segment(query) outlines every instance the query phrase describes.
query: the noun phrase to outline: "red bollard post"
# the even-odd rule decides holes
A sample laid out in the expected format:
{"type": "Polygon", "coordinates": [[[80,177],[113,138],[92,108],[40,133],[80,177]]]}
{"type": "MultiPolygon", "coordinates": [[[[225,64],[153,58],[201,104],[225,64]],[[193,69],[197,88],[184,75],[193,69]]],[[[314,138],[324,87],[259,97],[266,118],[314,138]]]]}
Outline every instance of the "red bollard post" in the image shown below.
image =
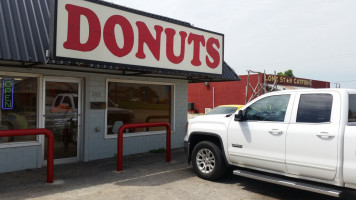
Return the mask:
{"type": "Polygon", "coordinates": [[[125,129],[125,125],[124,125],[120,127],[118,133],[117,156],[117,171],[123,171],[122,163],[123,161],[123,133],[126,128],[125,129]]]}
{"type": "Polygon", "coordinates": [[[155,122],[151,123],[143,123],[129,124],[125,124],[120,127],[118,131],[117,156],[117,171],[122,171],[123,169],[122,165],[123,157],[123,131],[129,128],[142,128],[153,127],[162,126],[166,127],[166,162],[170,162],[171,160],[171,127],[169,123],[167,122],[155,122]]]}
{"type": "Polygon", "coordinates": [[[171,128],[169,124],[167,124],[166,127],[167,132],[166,133],[166,162],[171,162],[171,128]]]}
{"type": "Polygon", "coordinates": [[[52,131],[51,133],[48,129],[44,129],[46,130],[47,142],[47,183],[53,183],[54,181],[54,137],[52,131]]]}
{"type": "Polygon", "coordinates": [[[47,136],[47,142],[48,140],[47,147],[47,183],[53,183],[54,179],[54,138],[53,133],[46,129],[40,128],[42,129],[27,129],[7,130],[1,130],[0,133],[0,137],[20,136],[33,135],[39,135],[43,134],[43,135],[47,136]]]}

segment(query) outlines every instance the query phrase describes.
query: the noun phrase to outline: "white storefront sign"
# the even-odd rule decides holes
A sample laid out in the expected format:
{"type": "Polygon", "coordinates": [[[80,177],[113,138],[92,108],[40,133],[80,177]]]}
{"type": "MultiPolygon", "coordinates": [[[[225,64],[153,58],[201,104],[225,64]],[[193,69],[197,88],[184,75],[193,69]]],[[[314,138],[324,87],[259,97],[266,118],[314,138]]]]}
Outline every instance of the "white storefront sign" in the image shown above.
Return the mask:
{"type": "Polygon", "coordinates": [[[91,2],[82,0],[57,0],[57,14],[56,18],[54,56],[60,58],[97,61],[105,63],[114,63],[177,70],[218,74],[222,73],[224,41],[224,36],[221,34],[176,24],[165,21],[152,18],[146,16],[91,2]]]}

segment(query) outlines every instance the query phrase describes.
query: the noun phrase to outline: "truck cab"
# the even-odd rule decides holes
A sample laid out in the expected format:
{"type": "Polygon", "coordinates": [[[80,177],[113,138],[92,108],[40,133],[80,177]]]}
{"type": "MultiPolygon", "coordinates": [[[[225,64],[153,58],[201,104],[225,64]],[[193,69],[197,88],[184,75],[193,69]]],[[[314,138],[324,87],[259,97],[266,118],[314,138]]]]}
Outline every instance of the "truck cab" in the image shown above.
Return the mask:
{"type": "Polygon", "coordinates": [[[356,124],[355,120],[356,102],[356,90],[336,89],[305,90],[285,91],[268,93],[257,98],[232,115],[217,116],[213,119],[207,116],[197,117],[189,121],[188,131],[186,139],[188,148],[188,159],[192,161],[193,166],[200,177],[211,180],[221,177],[223,173],[217,170],[225,170],[229,166],[234,166],[243,169],[255,170],[259,172],[267,173],[344,187],[356,188],[356,140],[356,124]],[[209,170],[202,170],[209,167],[209,170]]]}
{"type": "Polygon", "coordinates": [[[77,110],[76,105],[78,105],[78,94],[70,93],[61,93],[56,96],[53,102],[51,109],[51,113],[69,113],[76,112],[77,110]]]}

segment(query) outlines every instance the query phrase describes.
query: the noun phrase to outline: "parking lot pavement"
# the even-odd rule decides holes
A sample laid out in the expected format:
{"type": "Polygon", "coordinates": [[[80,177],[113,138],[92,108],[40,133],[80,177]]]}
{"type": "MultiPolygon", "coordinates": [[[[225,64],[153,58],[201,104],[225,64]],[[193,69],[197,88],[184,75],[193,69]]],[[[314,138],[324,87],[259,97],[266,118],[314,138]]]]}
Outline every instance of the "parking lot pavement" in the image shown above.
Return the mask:
{"type": "MultiPolygon", "coordinates": [[[[192,168],[187,164],[185,155],[182,149],[177,149],[172,151],[172,163],[165,163],[165,153],[148,153],[124,157],[123,165],[124,173],[112,173],[116,168],[116,158],[100,160],[84,163],[68,164],[55,166],[55,184],[46,184],[46,168],[0,174],[0,199],[48,199],[55,200],[64,199],[68,200],[75,199],[96,200],[105,199],[135,199],[139,200],[146,199],[151,200],[162,199],[166,200],[175,199],[208,199],[220,200],[233,199],[252,199],[256,200],[283,199],[337,199],[326,196],[303,191],[230,175],[216,182],[206,181],[196,177],[192,168]]],[[[356,199],[356,195],[352,195],[344,199],[356,199]]]]}

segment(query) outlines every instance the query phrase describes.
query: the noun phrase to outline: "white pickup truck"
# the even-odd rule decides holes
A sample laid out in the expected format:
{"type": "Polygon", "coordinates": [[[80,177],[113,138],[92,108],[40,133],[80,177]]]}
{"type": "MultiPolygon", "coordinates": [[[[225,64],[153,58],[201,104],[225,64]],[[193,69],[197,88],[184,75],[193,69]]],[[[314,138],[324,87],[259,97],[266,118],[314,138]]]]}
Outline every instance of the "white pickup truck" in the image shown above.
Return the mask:
{"type": "Polygon", "coordinates": [[[209,180],[214,180],[223,176],[229,167],[235,167],[234,174],[266,181],[292,187],[339,197],[342,187],[356,189],[356,90],[346,89],[311,89],[307,90],[283,91],[267,93],[247,104],[234,114],[226,115],[207,115],[193,118],[189,121],[185,143],[188,156],[188,162],[192,162],[193,167],[199,177],[209,180]]]}

